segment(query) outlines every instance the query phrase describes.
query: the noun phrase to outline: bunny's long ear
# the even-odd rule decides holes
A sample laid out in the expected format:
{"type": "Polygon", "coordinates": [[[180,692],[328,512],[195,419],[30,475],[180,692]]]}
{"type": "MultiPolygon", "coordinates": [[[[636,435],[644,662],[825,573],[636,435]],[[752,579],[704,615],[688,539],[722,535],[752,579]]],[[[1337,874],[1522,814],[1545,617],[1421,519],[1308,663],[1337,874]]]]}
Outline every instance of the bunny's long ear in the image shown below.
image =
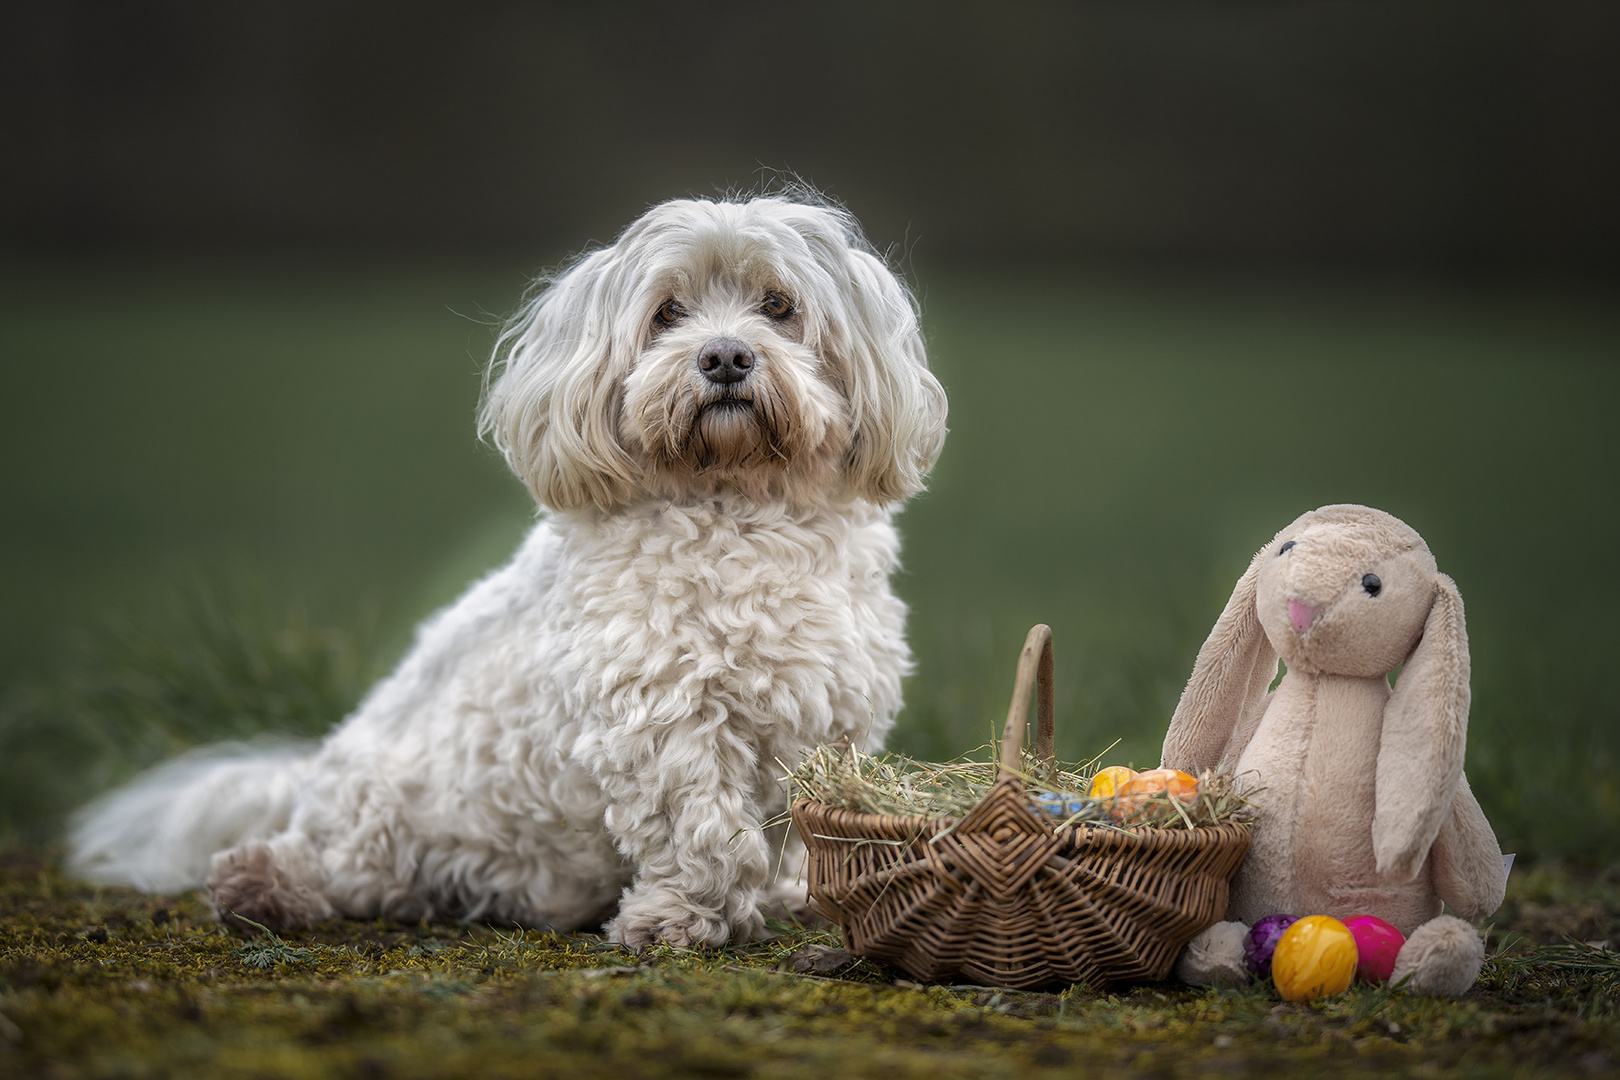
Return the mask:
{"type": "Polygon", "coordinates": [[[1163,745],[1162,765],[1195,773],[1217,765],[1237,725],[1265,695],[1277,671],[1278,657],[1262,629],[1257,608],[1257,586],[1260,566],[1267,548],[1256,554],[1198,654],[1193,671],[1174,714],[1163,745]]]}
{"type": "Polygon", "coordinates": [[[1470,692],[1470,668],[1462,601],[1453,581],[1444,574],[1437,574],[1437,591],[1420,640],[1402,670],[1386,707],[1376,774],[1376,792],[1372,834],[1377,870],[1389,880],[1408,881],[1417,875],[1448,814],[1463,771],[1470,692]]]}

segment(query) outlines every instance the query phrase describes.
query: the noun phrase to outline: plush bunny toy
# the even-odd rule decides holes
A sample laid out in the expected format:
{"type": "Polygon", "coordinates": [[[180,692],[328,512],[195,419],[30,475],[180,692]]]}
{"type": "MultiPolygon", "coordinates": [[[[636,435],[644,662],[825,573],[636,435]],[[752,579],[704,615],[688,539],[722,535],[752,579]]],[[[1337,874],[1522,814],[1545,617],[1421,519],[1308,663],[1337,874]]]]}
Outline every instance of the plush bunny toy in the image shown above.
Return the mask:
{"type": "Polygon", "coordinates": [[[1378,915],[1408,935],[1391,978],[1420,991],[1456,995],[1472,986],[1484,958],[1481,938],[1467,922],[1490,915],[1502,902],[1506,875],[1495,837],[1463,775],[1469,690],[1469,661],[1461,598],[1417,532],[1387,513],[1356,505],[1331,505],[1305,514],[1277,534],[1254,558],[1202,648],[1162,748],[1164,765],[1193,772],[1225,762],[1256,794],[1252,846],[1233,883],[1228,918],[1191,942],[1177,966],[1177,975],[1194,984],[1246,980],[1242,939],[1253,921],[1274,914],[1378,915]],[[1287,673],[1270,693],[1280,656],[1287,673]],[[1461,918],[1441,915],[1442,900],[1461,918]],[[1393,692],[1387,676],[1400,668],[1393,692]]]}

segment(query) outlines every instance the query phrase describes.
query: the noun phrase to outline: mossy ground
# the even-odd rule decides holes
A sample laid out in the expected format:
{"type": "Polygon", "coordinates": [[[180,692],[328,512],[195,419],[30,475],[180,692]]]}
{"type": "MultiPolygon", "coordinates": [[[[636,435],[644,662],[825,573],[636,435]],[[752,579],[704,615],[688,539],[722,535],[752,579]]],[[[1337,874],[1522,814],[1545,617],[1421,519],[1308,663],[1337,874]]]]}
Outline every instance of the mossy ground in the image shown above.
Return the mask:
{"type": "Polygon", "coordinates": [[[1199,991],[1168,984],[1047,995],[965,986],[917,986],[892,969],[853,959],[821,975],[794,970],[806,946],[837,947],[836,932],[799,930],[764,943],[706,954],[657,949],[635,957],[595,937],[459,925],[337,921],[277,940],[232,936],[213,920],[198,895],[155,897],[73,883],[36,852],[14,851],[0,858],[0,1074],[58,1077],[367,1077],[464,1076],[655,1077],[1035,1077],[1108,1073],[1172,1076],[1256,1072],[1302,1075],[1531,1076],[1613,1072],[1620,1064],[1620,958],[1598,950],[1541,948],[1566,934],[1607,936],[1620,922],[1620,875],[1546,867],[1517,871],[1494,940],[1523,935],[1519,945],[1492,957],[1476,989],[1457,1002],[1365,987],[1312,1005],[1284,1004],[1266,983],[1241,991],[1199,991]]]}

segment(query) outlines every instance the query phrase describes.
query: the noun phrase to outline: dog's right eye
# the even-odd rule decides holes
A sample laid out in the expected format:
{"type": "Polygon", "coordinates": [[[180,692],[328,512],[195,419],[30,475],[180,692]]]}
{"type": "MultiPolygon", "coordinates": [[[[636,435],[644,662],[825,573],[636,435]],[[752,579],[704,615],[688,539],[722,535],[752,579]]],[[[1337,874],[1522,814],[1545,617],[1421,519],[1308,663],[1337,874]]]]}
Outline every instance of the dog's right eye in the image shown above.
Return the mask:
{"type": "Polygon", "coordinates": [[[1289,540],[1291,541],[1286,542],[1279,548],[1278,553],[1279,556],[1288,551],[1296,545],[1296,541],[1289,540]]]}
{"type": "Polygon", "coordinates": [[[659,323],[665,326],[673,325],[687,314],[683,306],[673,299],[668,299],[657,309],[656,318],[659,323]]]}

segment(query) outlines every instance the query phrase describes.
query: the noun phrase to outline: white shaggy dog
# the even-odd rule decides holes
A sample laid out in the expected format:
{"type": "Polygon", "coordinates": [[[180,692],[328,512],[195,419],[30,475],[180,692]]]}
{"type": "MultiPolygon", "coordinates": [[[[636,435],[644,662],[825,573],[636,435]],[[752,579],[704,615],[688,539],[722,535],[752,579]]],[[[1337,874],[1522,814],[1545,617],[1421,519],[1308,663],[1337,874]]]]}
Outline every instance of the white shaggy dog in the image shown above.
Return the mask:
{"type": "Polygon", "coordinates": [[[887,585],[898,555],[893,508],[920,489],[945,437],[946,397],[927,366],[912,299],[843,211],[777,196],[746,201],[673,201],[651,209],[616,240],[553,278],[507,327],[492,364],[482,426],[548,512],[511,560],[421,627],[410,654],[317,749],[213,749],[176,760],[87,809],[73,835],[73,865],[86,877],[156,890],[206,883],[217,909],[283,928],[341,915],[495,919],[567,930],[609,923],[610,938],[629,945],[711,946],[760,934],[781,832],[761,827],[786,808],[780,771],[818,743],[880,744],[902,699],[904,607],[887,585]]]}

